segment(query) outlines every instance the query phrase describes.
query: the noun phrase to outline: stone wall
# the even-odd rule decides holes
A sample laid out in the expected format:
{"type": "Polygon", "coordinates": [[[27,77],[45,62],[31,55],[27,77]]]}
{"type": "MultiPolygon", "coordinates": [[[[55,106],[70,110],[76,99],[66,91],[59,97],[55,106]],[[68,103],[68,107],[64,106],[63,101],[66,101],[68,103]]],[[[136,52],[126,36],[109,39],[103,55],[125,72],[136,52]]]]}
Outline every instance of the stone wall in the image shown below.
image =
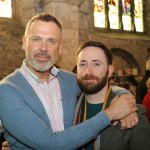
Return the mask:
{"type": "Polygon", "coordinates": [[[0,18],[0,79],[1,79],[7,75],[20,66],[22,61],[24,57],[24,53],[22,49],[21,50],[22,38],[22,33],[23,29],[20,25],[13,21],[8,19],[0,18]]]}

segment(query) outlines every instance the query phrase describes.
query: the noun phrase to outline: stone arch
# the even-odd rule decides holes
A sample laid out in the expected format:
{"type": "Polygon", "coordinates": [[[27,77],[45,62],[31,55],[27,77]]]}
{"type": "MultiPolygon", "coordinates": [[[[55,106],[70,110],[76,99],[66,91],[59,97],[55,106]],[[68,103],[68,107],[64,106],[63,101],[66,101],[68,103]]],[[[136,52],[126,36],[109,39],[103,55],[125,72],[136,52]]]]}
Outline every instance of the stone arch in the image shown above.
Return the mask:
{"type": "Polygon", "coordinates": [[[132,68],[137,68],[138,72],[139,75],[142,76],[142,72],[139,64],[132,54],[123,49],[119,48],[111,48],[113,55],[119,56],[120,57],[126,61],[128,65],[132,68]]]}

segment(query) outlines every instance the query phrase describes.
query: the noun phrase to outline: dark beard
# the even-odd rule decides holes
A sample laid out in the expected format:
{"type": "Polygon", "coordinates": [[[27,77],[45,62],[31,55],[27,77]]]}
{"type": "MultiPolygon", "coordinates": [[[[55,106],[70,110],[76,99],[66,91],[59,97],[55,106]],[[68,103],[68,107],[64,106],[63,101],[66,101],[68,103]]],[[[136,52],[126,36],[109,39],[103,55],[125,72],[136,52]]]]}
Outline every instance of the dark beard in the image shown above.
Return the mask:
{"type": "Polygon", "coordinates": [[[81,90],[86,94],[94,94],[98,92],[104,88],[107,83],[108,79],[108,70],[105,75],[105,77],[104,75],[101,79],[101,81],[100,81],[96,84],[84,82],[89,79],[96,79],[98,82],[98,78],[93,76],[94,75],[87,75],[84,77],[80,79],[77,79],[78,84],[81,90]]]}

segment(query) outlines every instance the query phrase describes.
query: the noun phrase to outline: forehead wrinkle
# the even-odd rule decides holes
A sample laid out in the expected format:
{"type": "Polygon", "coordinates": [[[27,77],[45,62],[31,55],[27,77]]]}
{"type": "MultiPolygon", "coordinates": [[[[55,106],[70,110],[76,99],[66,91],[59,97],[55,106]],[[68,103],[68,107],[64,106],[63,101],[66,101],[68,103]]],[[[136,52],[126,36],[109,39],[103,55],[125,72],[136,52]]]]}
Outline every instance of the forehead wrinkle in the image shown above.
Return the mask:
{"type": "Polygon", "coordinates": [[[31,35],[30,38],[37,38],[47,40],[53,40],[57,41],[59,40],[54,37],[44,37],[40,35],[31,35]]]}

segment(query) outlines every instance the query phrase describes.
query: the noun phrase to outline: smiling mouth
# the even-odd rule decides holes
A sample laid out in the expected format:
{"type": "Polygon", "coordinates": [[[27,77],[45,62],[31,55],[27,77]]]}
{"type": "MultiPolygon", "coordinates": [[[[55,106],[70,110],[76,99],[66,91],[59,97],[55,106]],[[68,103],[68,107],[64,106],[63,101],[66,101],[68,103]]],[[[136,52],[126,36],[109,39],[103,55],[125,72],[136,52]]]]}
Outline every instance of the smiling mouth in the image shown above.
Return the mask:
{"type": "Polygon", "coordinates": [[[39,61],[49,61],[51,59],[49,57],[45,56],[36,56],[36,59],[39,61]]]}
{"type": "Polygon", "coordinates": [[[92,83],[97,80],[93,79],[85,79],[87,80],[83,80],[88,83],[92,83]]]}
{"type": "Polygon", "coordinates": [[[85,77],[84,80],[90,81],[91,80],[92,81],[97,79],[94,77],[85,77]]]}

